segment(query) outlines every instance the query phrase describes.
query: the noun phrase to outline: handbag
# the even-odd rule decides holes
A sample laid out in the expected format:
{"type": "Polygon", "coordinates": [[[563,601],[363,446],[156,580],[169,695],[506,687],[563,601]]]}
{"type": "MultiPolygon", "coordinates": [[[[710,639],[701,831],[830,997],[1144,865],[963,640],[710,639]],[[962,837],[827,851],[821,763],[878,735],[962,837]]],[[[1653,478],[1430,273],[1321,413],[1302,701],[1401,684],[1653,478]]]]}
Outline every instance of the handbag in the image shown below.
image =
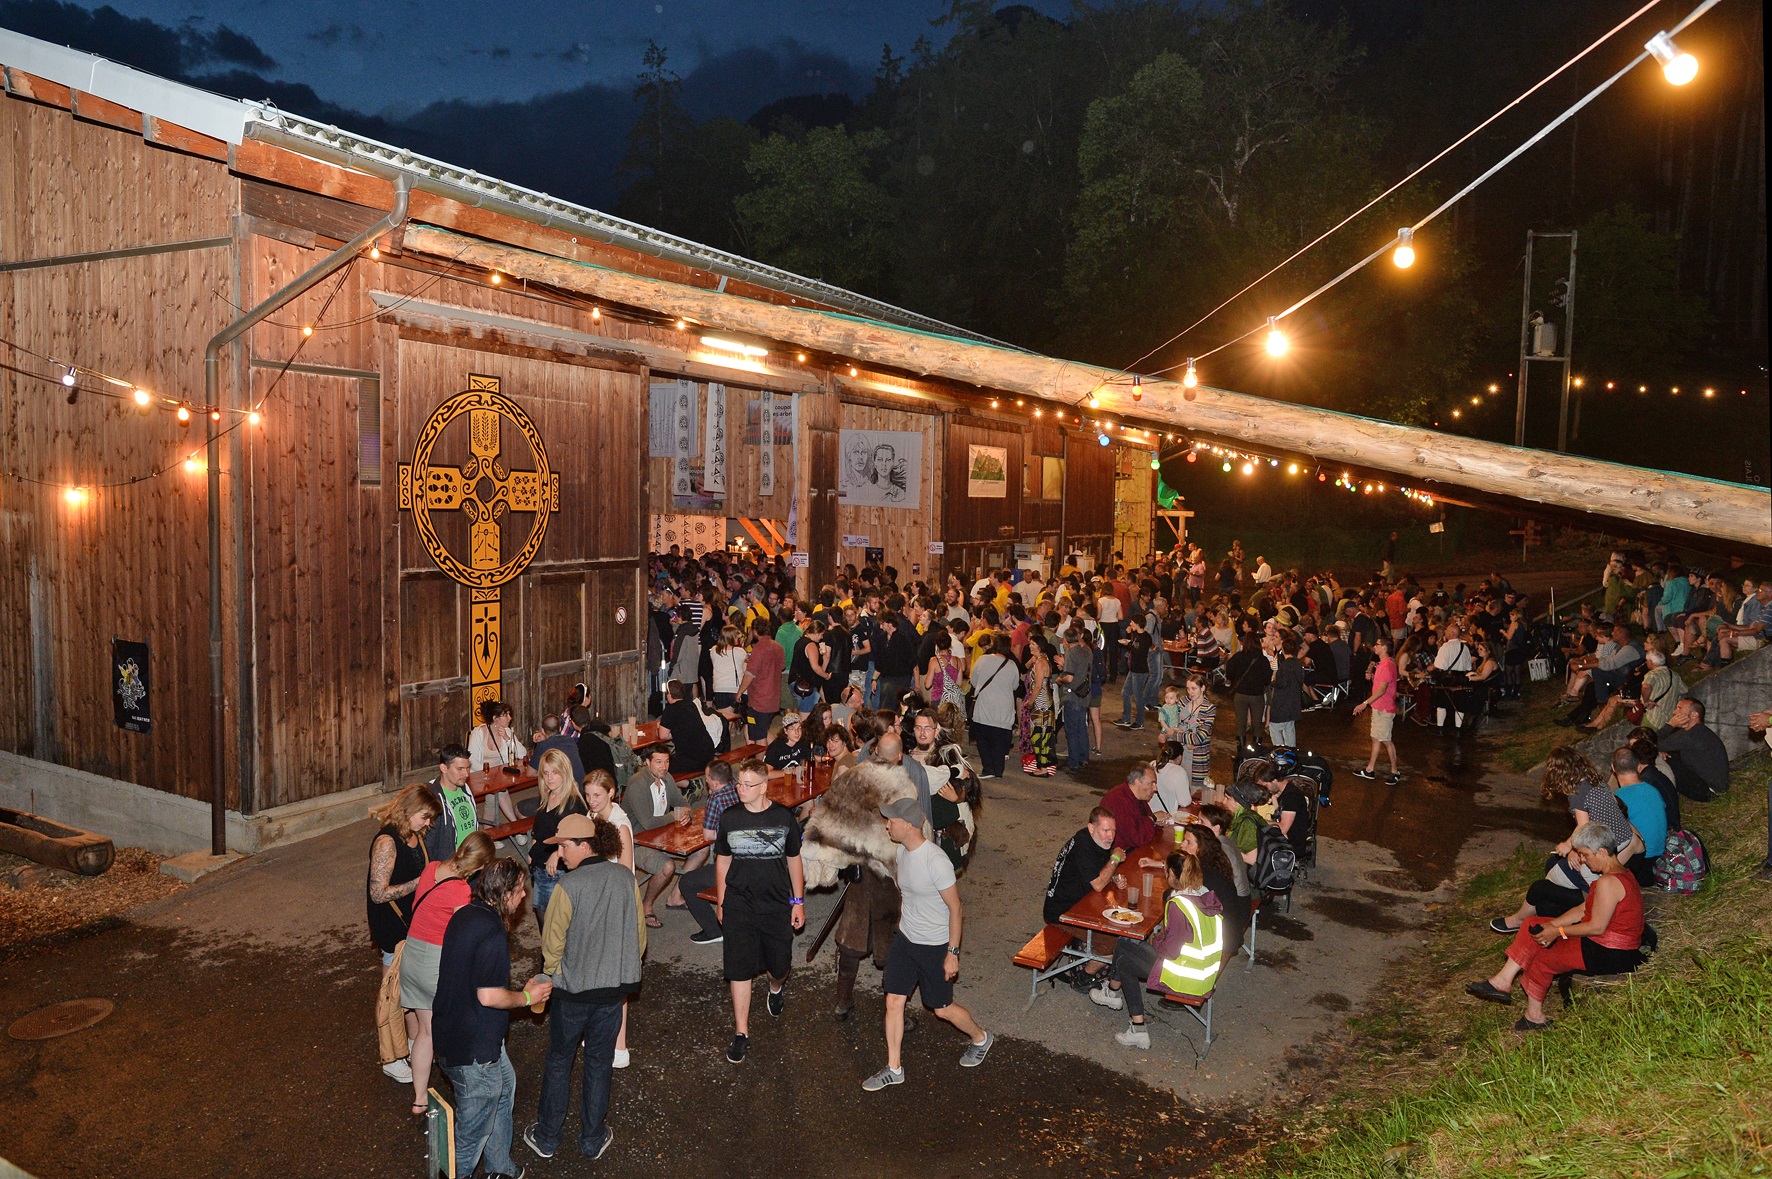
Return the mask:
{"type": "Polygon", "coordinates": [[[400,982],[405,942],[404,938],[396,947],[390,964],[384,972],[378,994],[376,1016],[380,1063],[384,1065],[406,1058],[410,1050],[406,1032],[404,1014],[400,1001],[400,982]]]}
{"type": "Polygon", "coordinates": [[[965,717],[970,724],[973,720],[977,698],[1001,672],[1006,667],[1010,664],[1010,660],[1006,657],[999,656],[1002,660],[999,665],[985,681],[983,685],[978,685],[965,694],[965,717]]]}

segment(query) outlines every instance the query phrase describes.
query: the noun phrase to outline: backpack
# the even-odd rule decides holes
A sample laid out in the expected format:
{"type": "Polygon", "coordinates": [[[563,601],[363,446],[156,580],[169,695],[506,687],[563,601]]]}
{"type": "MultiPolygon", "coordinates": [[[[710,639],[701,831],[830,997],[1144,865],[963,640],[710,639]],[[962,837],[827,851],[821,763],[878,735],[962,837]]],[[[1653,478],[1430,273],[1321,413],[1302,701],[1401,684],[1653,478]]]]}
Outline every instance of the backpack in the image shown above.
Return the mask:
{"type": "Polygon", "coordinates": [[[1665,851],[1656,861],[1653,871],[1657,885],[1671,893],[1689,895],[1698,891],[1710,869],[1707,853],[1701,840],[1695,833],[1682,829],[1668,832],[1665,851]]]}
{"type": "Polygon", "coordinates": [[[1264,823],[1259,830],[1256,861],[1249,873],[1251,886],[1267,892],[1286,892],[1293,886],[1297,865],[1296,853],[1286,836],[1275,823],[1264,823]]]}
{"type": "Polygon", "coordinates": [[[612,732],[607,734],[601,733],[594,734],[610,747],[614,769],[612,776],[614,780],[618,797],[624,791],[628,782],[641,769],[641,760],[638,755],[622,737],[612,732]]]}

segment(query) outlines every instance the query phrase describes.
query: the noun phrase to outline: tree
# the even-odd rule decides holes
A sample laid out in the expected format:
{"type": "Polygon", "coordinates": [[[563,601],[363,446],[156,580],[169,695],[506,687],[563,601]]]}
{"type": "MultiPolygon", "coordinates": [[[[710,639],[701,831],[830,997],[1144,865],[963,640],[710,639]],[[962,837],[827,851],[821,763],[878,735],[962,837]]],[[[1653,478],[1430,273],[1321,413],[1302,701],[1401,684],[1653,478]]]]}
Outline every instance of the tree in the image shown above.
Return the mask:
{"type": "Polygon", "coordinates": [[[1702,344],[1711,317],[1703,300],[1681,292],[1676,275],[1677,242],[1672,236],[1653,232],[1645,215],[1622,203],[1584,223],[1579,229],[1574,346],[1581,370],[1638,378],[1667,374],[1702,344]]]}
{"type": "Polygon", "coordinates": [[[620,165],[620,173],[634,178],[623,197],[622,207],[648,217],[648,223],[663,228],[672,208],[674,167],[695,124],[681,100],[681,77],[668,67],[668,52],[656,43],[649,41],[643,57],[644,70],[638,77],[633,99],[640,109],[629,131],[629,150],[620,165]]]}
{"type": "Polygon", "coordinates": [[[813,128],[802,140],[775,133],[753,147],[746,168],[758,187],[736,198],[737,220],[752,251],[763,260],[801,274],[855,290],[879,291],[887,270],[894,213],[893,202],[870,175],[869,155],[886,147],[887,136],[877,129],[852,135],[842,126],[813,128]]]}

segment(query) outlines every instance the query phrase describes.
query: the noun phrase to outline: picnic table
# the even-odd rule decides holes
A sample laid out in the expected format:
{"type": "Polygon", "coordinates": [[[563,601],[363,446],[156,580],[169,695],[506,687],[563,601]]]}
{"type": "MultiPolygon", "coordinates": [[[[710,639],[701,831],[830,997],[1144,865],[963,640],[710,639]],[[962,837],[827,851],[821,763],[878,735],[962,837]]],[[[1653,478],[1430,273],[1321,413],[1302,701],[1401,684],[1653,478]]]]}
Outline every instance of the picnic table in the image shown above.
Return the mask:
{"type": "Polygon", "coordinates": [[[630,744],[635,753],[641,753],[650,746],[662,743],[664,739],[659,734],[658,730],[659,726],[658,721],[654,720],[636,726],[636,739],[630,744]]]}
{"type": "Polygon", "coordinates": [[[508,791],[514,792],[537,786],[538,778],[534,769],[525,765],[516,765],[511,767],[491,767],[468,774],[468,783],[475,799],[479,800],[491,795],[508,791]],[[517,773],[509,772],[513,768],[517,773]]]}
{"type": "MultiPolygon", "coordinates": [[[[1162,868],[1142,869],[1138,862],[1144,858],[1162,861],[1179,846],[1173,835],[1173,827],[1160,825],[1156,839],[1131,851],[1117,871],[1127,880],[1128,888],[1139,888],[1140,896],[1137,905],[1128,903],[1127,891],[1111,884],[1099,892],[1089,891],[1061,917],[1061,924],[1084,930],[1084,942],[1080,948],[1073,944],[1062,951],[1054,974],[1087,961],[1110,963],[1112,957],[1095,952],[1093,937],[1096,932],[1143,941],[1148,939],[1163,917],[1163,900],[1167,885],[1166,873],[1162,868]],[[1135,909],[1143,915],[1138,922],[1123,925],[1104,916],[1108,908],[1135,909]],[[1150,873],[1152,886],[1147,892],[1142,885],[1145,872],[1150,873]]],[[[1197,806],[1190,806],[1182,811],[1186,822],[1197,818],[1197,806]]]]}
{"type": "MultiPolygon", "coordinates": [[[[705,834],[703,823],[706,807],[694,808],[687,823],[668,822],[649,830],[634,833],[635,843],[675,857],[686,857],[710,846],[714,841],[705,834]]],[[[833,776],[831,763],[827,760],[815,763],[808,769],[803,782],[791,770],[770,771],[766,793],[770,799],[792,809],[820,796],[828,790],[833,776]]]]}

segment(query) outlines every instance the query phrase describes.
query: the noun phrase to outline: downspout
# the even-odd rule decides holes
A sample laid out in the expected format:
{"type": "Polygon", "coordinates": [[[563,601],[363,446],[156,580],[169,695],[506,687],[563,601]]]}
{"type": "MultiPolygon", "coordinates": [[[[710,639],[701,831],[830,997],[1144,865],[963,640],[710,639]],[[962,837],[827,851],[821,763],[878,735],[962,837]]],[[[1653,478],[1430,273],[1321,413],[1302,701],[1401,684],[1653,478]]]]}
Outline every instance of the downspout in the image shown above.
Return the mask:
{"type": "MultiPolygon", "coordinates": [[[[225,761],[226,702],[224,690],[219,427],[212,413],[207,416],[206,458],[209,571],[209,624],[212,721],[210,734],[212,854],[219,856],[226,852],[225,761]]],[[[205,406],[213,410],[218,404],[219,370],[221,351],[270,315],[339,270],[374,240],[406,222],[409,209],[410,179],[401,175],[395,182],[395,199],[392,211],[218,333],[207,344],[204,358],[205,406]]]]}

